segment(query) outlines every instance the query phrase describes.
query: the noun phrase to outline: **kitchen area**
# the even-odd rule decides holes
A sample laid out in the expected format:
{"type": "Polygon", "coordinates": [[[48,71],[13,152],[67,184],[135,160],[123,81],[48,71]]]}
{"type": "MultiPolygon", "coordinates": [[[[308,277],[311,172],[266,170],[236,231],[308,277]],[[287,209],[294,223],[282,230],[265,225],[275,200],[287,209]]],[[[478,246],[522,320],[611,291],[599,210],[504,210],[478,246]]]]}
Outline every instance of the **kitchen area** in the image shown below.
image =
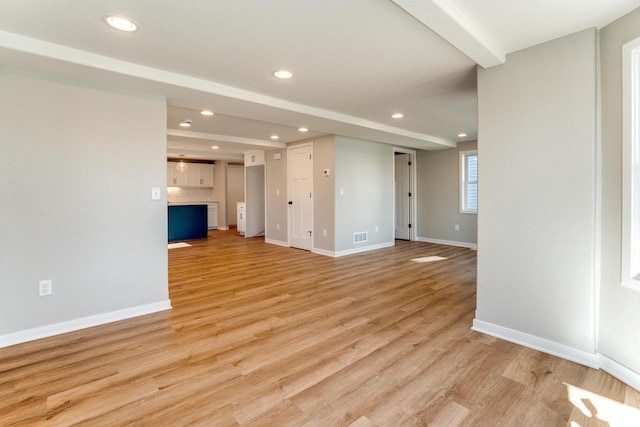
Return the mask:
{"type": "Polygon", "coordinates": [[[179,160],[169,157],[167,161],[168,239],[168,243],[207,238],[211,230],[223,230],[236,229],[239,236],[250,237],[263,236],[265,231],[265,174],[264,151],[247,153],[245,162],[216,160],[191,159],[187,160],[180,156],[179,160]]]}
{"type": "Polygon", "coordinates": [[[206,238],[210,230],[226,230],[238,226],[238,206],[242,207],[244,203],[244,165],[238,162],[191,160],[169,158],[167,162],[168,237],[169,242],[206,238]]]}

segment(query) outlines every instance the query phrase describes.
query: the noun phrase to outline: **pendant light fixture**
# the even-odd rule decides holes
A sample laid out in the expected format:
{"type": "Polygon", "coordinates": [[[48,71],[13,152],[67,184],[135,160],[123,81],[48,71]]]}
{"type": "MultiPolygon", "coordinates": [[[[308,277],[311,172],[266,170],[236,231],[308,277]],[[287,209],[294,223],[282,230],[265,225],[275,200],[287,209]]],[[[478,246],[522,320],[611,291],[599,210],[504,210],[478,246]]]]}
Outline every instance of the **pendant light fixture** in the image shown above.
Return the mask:
{"type": "Polygon", "coordinates": [[[184,162],[184,154],[182,154],[180,155],[181,159],[180,162],[176,164],[176,170],[181,173],[183,173],[187,171],[188,170],[188,166],[187,163],[184,162]]]}

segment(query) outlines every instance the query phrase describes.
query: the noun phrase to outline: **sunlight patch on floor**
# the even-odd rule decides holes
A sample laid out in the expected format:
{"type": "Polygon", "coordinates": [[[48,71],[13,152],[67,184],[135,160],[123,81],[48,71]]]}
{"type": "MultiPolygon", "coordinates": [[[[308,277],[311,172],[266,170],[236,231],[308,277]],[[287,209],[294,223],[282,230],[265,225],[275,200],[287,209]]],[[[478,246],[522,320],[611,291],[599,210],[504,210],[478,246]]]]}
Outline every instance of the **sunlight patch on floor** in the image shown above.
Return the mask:
{"type": "MultiPolygon", "coordinates": [[[[601,425],[591,423],[608,423],[610,427],[627,426],[640,426],[640,409],[625,404],[567,383],[562,383],[567,386],[568,399],[586,418],[590,419],[589,425],[601,425]]],[[[570,422],[571,427],[584,427],[578,422],[572,419],[570,422]]]]}
{"type": "Polygon", "coordinates": [[[169,243],[168,245],[168,249],[172,249],[185,247],[189,247],[192,245],[183,242],[179,242],[177,243],[169,243]]]}
{"type": "Polygon", "coordinates": [[[428,257],[424,257],[411,259],[411,261],[419,263],[424,263],[442,260],[446,260],[447,259],[446,257],[434,256],[426,256],[428,257]]]}

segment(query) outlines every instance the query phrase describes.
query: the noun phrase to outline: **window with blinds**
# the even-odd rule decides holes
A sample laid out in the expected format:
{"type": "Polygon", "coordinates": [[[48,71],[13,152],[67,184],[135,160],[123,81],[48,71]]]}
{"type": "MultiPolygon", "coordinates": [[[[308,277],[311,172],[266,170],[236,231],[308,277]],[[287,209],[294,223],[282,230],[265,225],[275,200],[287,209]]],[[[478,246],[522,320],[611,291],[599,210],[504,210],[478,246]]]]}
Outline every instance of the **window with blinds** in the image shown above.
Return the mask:
{"type": "Polygon", "coordinates": [[[460,213],[477,213],[478,193],[478,160],[477,151],[464,151],[460,152],[460,213]]]}
{"type": "Polygon", "coordinates": [[[623,161],[622,174],[623,179],[622,194],[622,244],[621,273],[622,285],[633,289],[640,290],[640,135],[640,38],[627,43],[623,47],[623,161]]]}

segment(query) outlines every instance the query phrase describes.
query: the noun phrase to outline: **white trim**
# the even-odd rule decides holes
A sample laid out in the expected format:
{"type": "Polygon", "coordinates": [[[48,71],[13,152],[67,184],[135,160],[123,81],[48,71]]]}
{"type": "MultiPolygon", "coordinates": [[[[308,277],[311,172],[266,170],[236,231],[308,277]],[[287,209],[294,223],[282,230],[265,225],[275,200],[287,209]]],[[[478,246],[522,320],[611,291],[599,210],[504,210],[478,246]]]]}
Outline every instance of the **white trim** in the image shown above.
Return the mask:
{"type": "Polygon", "coordinates": [[[640,391],[640,374],[624,366],[612,359],[602,354],[597,354],[598,364],[600,368],[636,390],[640,391]]]}
{"type": "Polygon", "coordinates": [[[549,354],[566,359],[598,370],[598,358],[596,354],[571,347],[560,343],[536,336],[476,319],[473,322],[472,330],[492,336],[549,354]]]}
{"type": "MultiPolygon", "coordinates": [[[[464,214],[470,214],[477,215],[477,210],[466,209],[467,203],[467,189],[466,185],[468,181],[467,180],[467,157],[475,155],[478,159],[478,149],[473,150],[459,151],[459,169],[458,174],[459,186],[459,213],[464,214]]],[[[476,180],[476,186],[478,183],[476,180]]]]}
{"type": "Polygon", "coordinates": [[[170,299],[158,302],[129,308],[100,314],[30,329],[12,333],[0,336],[0,348],[6,347],[26,342],[49,337],[70,332],[118,321],[171,309],[170,299]]]}
{"type": "Polygon", "coordinates": [[[640,290],[640,187],[640,141],[640,37],[623,45],[622,59],[623,63],[623,118],[622,211],[622,236],[621,285],[632,289],[640,290]]]}
{"type": "Polygon", "coordinates": [[[265,238],[265,243],[267,243],[285,247],[290,247],[288,243],[287,242],[271,239],[265,238]]]}
{"type": "Polygon", "coordinates": [[[311,252],[317,254],[332,257],[336,257],[335,252],[333,251],[323,249],[313,248],[312,248],[311,252]]]}
{"type": "Polygon", "coordinates": [[[341,251],[330,251],[322,249],[314,248],[310,251],[313,253],[333,257],[340,257],[360,253],[395,246],[395,241],[391,242],[388,242],[356,248],[349,249],[341,251]]]}
{"type": "Polygon", "coordinates": [[[473,322],[472,330],[492,336],[568,360],[596,369],[601,369],[605,371],[634,389],[640,391],[640,373],[634,371],[607,356],[600,353],[591,353],[549,340],[480,320],[476,318],[473,322]]]}
{"type": "Polygon", "coordinates": [[[445,240],[425,237],[417,237],[416,240],[422,242],[438,244],[451,246],[462,247],[477,250],[477,243],[465,242],[445,240]]]}
{"type": "Polygon", "coordinates": [[[602,97],[601,76],[600,37],[600,33],[596,31],[596,43],[595,50],[597,58],[596,63],[596,93],[595,106],[596,110],[595,127],[594,172],[595,170],[594,183],[595,192],[594,199],[594,235],[593,266],[592,309],[594,314],[592,325],[592,331],[594,351],[598,351],[599,345],[600,305],[601,281],[602,253],[602,139],[602,116],[601,101],[602,97]]]}
{"type": "Polygon", "coordinates": [[[223,231],[228,231],[229,229],[229,227],[227,226],[220,226],[216,229],[223,231]]]}

